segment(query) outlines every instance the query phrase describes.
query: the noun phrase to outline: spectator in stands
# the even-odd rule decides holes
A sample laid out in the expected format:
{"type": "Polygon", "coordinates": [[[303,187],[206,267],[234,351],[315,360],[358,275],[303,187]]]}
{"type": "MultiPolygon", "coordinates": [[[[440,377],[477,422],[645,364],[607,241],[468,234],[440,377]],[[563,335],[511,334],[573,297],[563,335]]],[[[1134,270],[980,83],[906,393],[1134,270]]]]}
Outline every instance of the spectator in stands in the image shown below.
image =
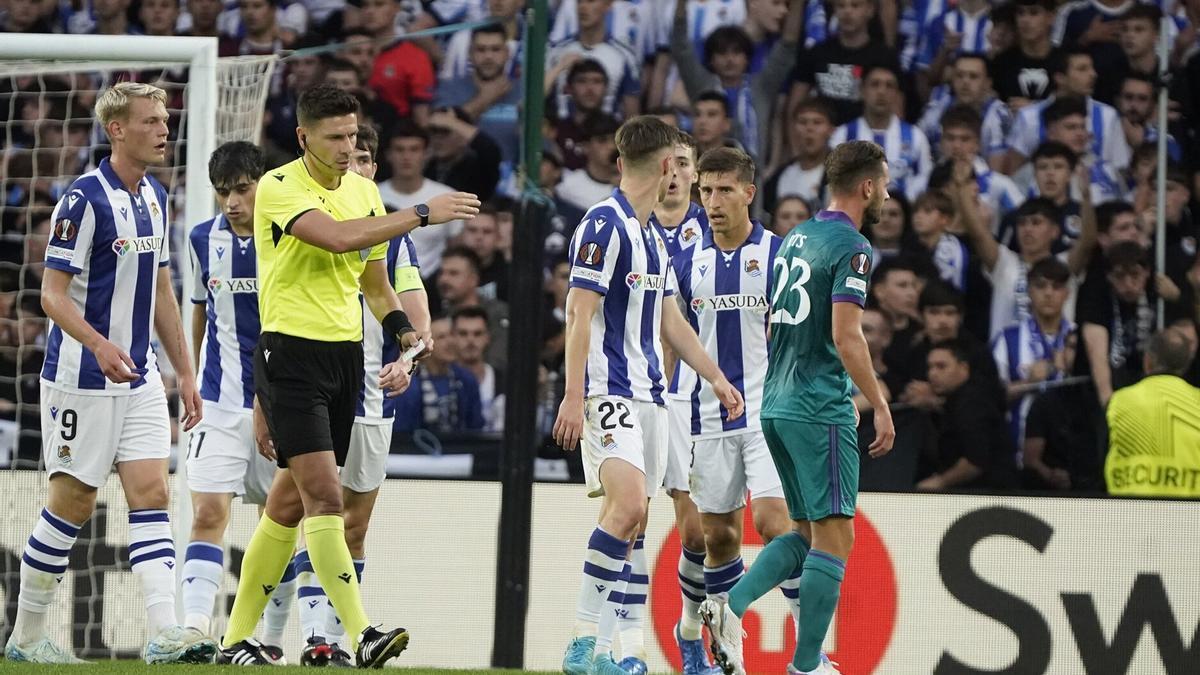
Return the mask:
{"type": "MultiPolygon", "coordinates": [[[[861,322],[863,334],[867,342],[872,359],[872,365],[886,401],[892,402],[892,395],[887,383],[888,368],[883,357],[890,343],[892,335],[891,326],[886,316],[877,308],[868,308],[863,311],[861,322]]],[[[861,415],[873,411],[873,406],[864,394],[855,389],[853,399],[856,407],[861,415]]]]}
{"type": "MultiPolygon", "coordinates": [[[[503,27],[508,39],[509,62],[505,66],[505,73],[512,76],[516,73],[523,48],[521,44],[522,32],[521,12],[525,4],[524,0],[487,0],[483,2],[457,2],[457,0],[441,0],[440,4],[445,5],[456,4],[467,9],[467,18],[454,19],[450,22],[468,20],[490,20],[503,27]]],[[[469,56],[472,32],[460,30],[451,37],[441,55],[439,78],[447,81],[470,73],[471,67],[469,56]]],[[[432,4],[439,4],[437,0],[432,4]]]]}
{"type": "MultiPolygon", "coordinates": [[[[640,0],[614,0],[606,15],[610,34],[625,42],[648,66],[657,53],[654,14],[655,7],[640,0]]],[[[577,37],[579,28],[578,3],[574,0],[560,0],[553,14],[553,22],[549,36],[549,44],[558,44],[577,37]]]]}
{"type": "Polygon", "coordinates": [[[601,109],[610,115],[628,118],[637,114],[640,108],[642,58],[624,41],[608,32],[606,16],[614,0],[585,0],[577,3],[579,28],[576,36],[552,47],[547,56],[545,85],[547,95],[556,92],[557,117],[562,118],[569,114],[568,98],[564,93],[566,74],[579,58],[592,59],[601,64],[606,73],[608,86],[601,109]]]}
{"type": "Polygon", "coordinates": [[[374,48],[385,48],[374,60],[368,83],[379,99],[390,106],[399,118],[410,117],[419,125],[427,125],[430,107],[437,84],[430,56],[412,40],[402,40],[389,47],[387,41],[397,37],[396,21],[401,9],[401,0],[365,0],[361,12],[363,29],[372,35],[374,48]]]}
{"type": "Polygon", "coordinates": [[[485,360],[491,341],[488,312],[481,307],[463,307],[452,314],[452,328],[457,349],[457,365],[471,372],[478,383],[484,431],[502,432],[504,427],[505,381],[503,372],[497,370],[485,360]]]}
{"type": "Polygon", "coordinates": [[[994,58],[991,70],[992,78],[998,97],[1015,112],[1034,102],[1050,97],[1054,89],[1052,74],[1053,65],[1059,55],[1050,37],[1055,18],[1056,3],[1052,0],[1014,0],[1016,7],[1016,44],[997,54],[994,58]]]}
{"type": "Polygon", "coordinates": [[[550,199],[553,206],[553,213],[550,218],[550,230],[547,234],[545,245],[546,258],[545,263],[548,270],[558,262],[565,258],[567,246],[572,235],[585,214],[584,210],[561,199],[557,190],[563,174],[563,158],[557,147],[547,141],[544,145],[540,167],[539,185],[543,193],[550,199]]]}
{"type": "Polygon", "coordinates": [[[508,302],[509,265],[499,250],[499,228],[496,207],[484,202],[475,218],[465,223],[461,236],[461,245],[472,250],[479,258],[481,265],[480,280],[477,293],[486,300],[500,299],[508,302]]]}
{"type": "Polygon", "coordinates": [[[580,58],[568,69],[564,91],[569,101],[568,114],[554,116],[554,138],[562,152],[564,167],[569,170],[583,169],[587,163],[585,148],[587,138],[586,123],[592,116],[603,113],[601,109],[608,86],[608,76],[601,63],[589,58],[580,58]]]}
{"type": "Polygon", "coordinates": [[[755,51],[751,38],[741,27],[728,26],[717,29],[705,39],[704,62],[698,58],[689,38],[686,3],[676,3],[671,42],[671,52],[688,97],[695,100],[703,93],[712,90],[724,92],[730,107],[734,110],[734,136],[759,164],[766,166],[771,159],[772,144],[770,131],[774,120],[773,114],[778,94],[793,68],[798,47],[804,3],[793,1],[779,39],[770,50],[760,71],[750,76],[750,69],[755,51]]]}
{"type": "Polygon", "coordinates": [[[141,25],[143,33],[150,36],[174,36],[177,21],[180,13],[179,0],[141,0],[140,6],[138,10],[138,19],[141,25]]]}
{"type": "MultiPolygon", "coordinates": [[[[479,258],[471,249],[460,246],[453,246],[444,251],[436,281],[429,290],[430,306],[433,313],[454,312],[467,307],[484,307],[484,300],[479,291],[481,264],[479,258]]],[[[487,361],[501,370],[506,365],[509,312],[508,304],[500,300],[488,300],[485,308],[489,318],[489,333],[493,337],[487,353],[487,361]]]]}
{"type": "Polygon", "coordinates": [[[503,159],[500,173],[502,182],[511,177],[519,158],[520,151],[519,110],[522,99],[521,86],[509,76],[505,69],[509,56],[507,37],[502,27],[494,24],[475,29],[472,33],[470,55],[472,73],[438,83],[434,105],[439,108],[454,107],[462,109],[472,123],[486,130],[488,135],[499,145],[503,159]]]}
{"type": "MultiPolygon", "coordinates": [[[[1063,96],[1050,102],[1041,110],[1046,140],[1062,142],[1086,164],[1090,164],[1088,177],[1093,204],[1121,198],[1124,194],[1125,186],[1119,171],[1113,164],[1094,154],[1094,145],[1090,141],[1093,136],[1090,125],[1093,121],[1087,117],[1087,106],[1083,98],[1063,96]]],[[[1015,177],[1019,184],[1028,184],[1027,169],[1023,168],[1015,177]]],[[[1125,144],[1123,138],[1119,142],[1125,144]]]]}
{"type": "Polygon", "coordinates": [[[707,151],[715,148],[736,145],[736,141],[732,141],[733,121],[730,111],[728,99],[718,91],[709,91],[699,95],[693,103],[692,132],[697,144],[697,156],[701,156],[707,151]]]}
{"type": "Polygon", "coordinates": [[[914,236],[911,230],[910,205],[902,195],[890,194],[883,207],[879,221],[863,228],[864,234],[872,244],[873,256],[872,266],[876,268],[885,260],[899,255],[903,246],[911,245],[914,236]]]}
{"type": "Polygon", "coordinates": [[[619,178],[616,165],[616,150],[614,135],[619,126],[616,120],[602,113],[595,113],[584,122],[584,150],[587,161],[583,168],[564,172],[562,180],[557,189],[558,196],[566,202],[584,211],[610,195],[619,178]]]}
{"type": "Polygon", "coordinates": [[[1046,257],[1033,264],[1028,273],[1029,318],[1006,327],[993,339],[992,352],[1000,377],[1006,388],[1009,428],[1014,442],[1020,450],[1024,437],[1025,421],[1034,398],[1034,386],[1063,379],[1074,365],[1068,358],[1066,344],[1076,327],[1064,314],[1071,275],[1065,264],[1055,257],[1046,257]]]}
{"type": "Polygon", "coordinates": [[[443,316],[434,319],[431,324],[434,346],[431,354],[421,362],[421,366],[413,376],[410,386],[397,397],[394,431],[409,433],[422,428],[437,434],[482,430],[484,426],[478,380],[468,369],[454,363],[457,353],[450,320],[443,316]]]}
{"type": "Polygon", "coordinates": [[[955,4],[951,5],[928,25],[923,36],[923,44],[919,45],[915,60],[918,91],[926,100],[934,86],[941,84],[947,67],[957,58],[967,54],[985,57],[989,50],[989,35],[991,28],[989,0],[960,0],[955,4]]]}
{"type": "MultiPolygon", "coordinates": [[[[379,183],[379,190],[384,204],[390,212],[425,203],[434,196],[453,191],[448,186],[425,177],[424,166],[429,150],[429,134],[411,122],[402,121],[389,132],[384,157],[391,170],[391,178],[379,183]]],[[[428,280],[438,270],[443,253],[449,241],[458,236],[463,226],[462,221],[453,221],[439,226],[414,229],[409,235],[415,245],[423,276],[428,280]]]]}
{"type": "Polygon", "coordinates": [[[9,0],[6,11],[0,24],[0,32],[17,33],[48,33],[52,32],[49,22],[39,15],[40,9],[38,0],[9,0]]]}
{"type": "Polygon", "coordinates": [[[796,152],[790,163],[783,166],[768,179],[763,190],[763,208],[768,211],[774,211],[778,195],[796,195],[811,201],[818,200],[824,177],[824,162],[830,148],[830,140],[836,127],[833,122],[835,113],[831,104],[824,99],[815,98],[800,102],[793,113],[791,127],[795,141],[796,152]]]}
{"type": "Polygon", "coordinates": [[[848,140],[872,140],[882,146],[886,154],[890,179],[889,190],[902,194],[911,200],[925,191],[933,167],[930,147],[923,131],[899,117],[901,91],[898,70],[885,64],[864,66],[861,85],[862,89],[863,116],[849,121],[836,129],[830,142],[833,148],[848,140]]]}
{"type": "Polygon", "coordinates": [[[910,260],[898,257],[885,260],[874,270],[870,287],[873,306],[878,307],[888,319],[892,327],[892,340],[884,358],[889,368],[903,370],[908,359],[914,342],[921,329],[918,310],[918,299],[921,289],[921,282],[910,260]]]}
{"type": "Polygon", "coordinates": [[[1060,52],[1054,62],[1055,93],[1052,99],[1084,99],[1049,113],[1053,101],[1049,99],[1038,104],[1026,106],[1016,113],[1008,138],[1008,157],[1005,163],[1005,172],[1011,175],[1019,169],[1043,139],[1052,138],[1050,124],[1078,111],[1085,118],[1084,135],[1083,147],[1076,147],[1068,138],[1059,138],[1080,155],[1088,150],[1097,158],[1111,165],[1115,170],[1123,170],[1128,166],[1131,152],[1122,131],[1119,114],[1113,107],[1092,98],[1097,76],[1090,53],[1083,48],[1074,47],[1060,52]]]}
{"type": "MultiPolygon", "coordinates": [[[[1136,72],[1130,72],[1122,80],[1116,102],[1126,140],[1130,148],[1139,148],[1146,143],[1157,143],[1158,130],[1154,122],[1157,115],[1158,94],[1154,79],[1157,75],[1146,75],[1136,72]]],[[[1182,161],[1182,146],[1168,133],[1168,154],[1172,162],[1182,161]]]]}
{"type": "MultiPolygon", "coordinates": [[[[1048,388],[1034,396],[1025,421],[1023,450],[1021,454],[1026,487],[1045,490],[1093,491],[1102,488],[1100,458],[1096,445],[1095,418],[1098,410],[1087,386],[1068,385],[1048,388]]],[[[1078,334],[1074,332],[1068,336],[1064,346],[1065,360],[1072,364],[1076,357],[1078,334]]]]}
{"type": "Polygon", "coordinates": [[[1115,81],[1100,84],[1096,97],[1106,102],[1112,102],[1127,63],[1120,45],[1123,17],[1130,4],[1113,0],[1089,0],[1088,2],[1072,3],[1062,7],[1056,20],[1053,39],[1059,47],[1069,46],[1087,49],[1098,71],[1115,76],[1115,81]]]}
{"type": "Polygon", "coordinates": [[[876,13],[876,3],[869,0],[836,0],[833,5],[837,27],[836,35],[815,46],[798,61],[788,101],[788,112],[792,111],[812,93],[830,99],[836,108],[838,125],[847,122],[863,114],[861,77],[865,77],[869,68],[879,65],[898,73],[899,65],[895,51],[881,40],[872,40],[869,25],[876,13]]]}
{"type": "Polygon", "coordinates": [[[569,284],[571,263],[567,261],[560,261],[553,265],[545,283],[548,309],[547,315],[545,337],[541,355],[541,362],[544,367],[553,372],[557,372],[562,368],[564,358],[566,313],[565,305],[569,284]]]}
{"type": "Polygon", "coordinates": [[[231,42],[226,42],[220,56],[273,55],[278,53],[285,47],[277,17],[278,0],[238,0],[238,16],[243,32],[241,38],[231,42]]]}
{"type": "MultiPolygon", "coordinates": [[[[648,99],[651,106],[667,104],[685,111],[690,104],[678,79],[678,73],[670,54],[672,31],[676,6],[674,1],[666,0],[657,4],[654,18],[658,53],[654,64],[652,81],[649,86],[648,99]]],[[[737,26],[746,19],[746,0],[686,0],[688,34],[696,52],[697,58],[704,59],[704,41],[717,29],[724,26],[737,26]]]]}
{"type": "Polygon", "coordinates": [[[988,73],[988,62],[985,54],[965,53],[955,58],[951,69],[950,82],[950,95],[933,96],[928,102],[918,123],[919,128],[925,133],[937,156],[941,158],[946,157],[944,148],[939,148],[942,130],[941,125],[945,112],[954,106],[967,106],[976,112],[980,118],[979,147],[976,152],[990,160],[993,154],[1002,151],[1005,139],[1004,134],[1011,122],[1011,114],[1007,106],[992,94],[992,82],[988,73]]]}
{"type": "Polygon", "coordinates": [[[1148,252],[1136,243],[1125,242],[1111,245],[1106,254],[1106,292],[1088,294],[1078,309],[1077,320],[1081,327],[1086,359],[1101,407],[1107,405],[1115,390],[1137,382],[1142,376],[1142,358],[1156,322],[1156,292],[1151,282],[1151,266],[1148,252]]]}
{"type": "Polygon", "coordinates": [[[1104,471],[1109,494],[1131,496],[1200,498],[1200,390],[1188,384],[1181,376],[1188,369],[1191,356],[1189,341],[1183,333],[1174,328],[1153,335],[1149,342],[1142,364],[1146,378],[1139,383],[1115,392],[1107,410],[1109,445],[1104,471]]]}
{"type": "Polygon", "coordinates": [[[948,283],[959,292],[965,291],[972,264],[970,252],[964,242],[957,236],[947,231],[955,217],[954,205],[950,197],[939,191],[929,191],[919,196],[914,203],[912,222],[913,231],[920,246],[910,252],[915,256],[926,260],[933,265],[939,278],[948,283]]]}
{"type": "MultiPolygon", "coordinates": [[[[978,186],[980,200],[987,205],[997,221],[1013,211],[1023,203],[1025,197],[1009,177],[993,169],[981,156],[981,127],[983,123],[977,110],[965,104],[956,104],[946,110],[941,119],[939,136],[940,156],[951,162],[968,163],[972,166],[978,186]]],[[[964,59],[974,64],[979,61],[972,56],[964,59]]],[[[993,99],[995,105],[1004,106],[993,99]]]]}
{"type": "Polygon", "coordinates": [[[324,83],[335,86],[353,95],[358,96],[362,94],[364,83],[357,68],[350,62],[340,58],[332,57],[326,57],[324,68],[324,83]]]}
{"type": "MultiPolygon", "coordinates": [[[[1052,244],[1052,252],[1057,253],[1067,249],[1080,236],[1080,202],[1074,198],[1071,178],[1075,173],[1079,159],[1078,155],[1063,143],[1055,140],[1047,140],[1039,145],[1032,158],[1031,166],[1034,185],[1030,192],[1048,200],[1059,209],[1063,227],[1059,238],[1052,244]]],[[[1020,252],[1020,243],[1016,236],[1016,212],[1006,215],[1001,222],[996,238],[999,242],[1015,251],[1020,252]]]]}
{"type": "MultiPolygon", "coordinates": [[[[1165,286],[1161,277],[1157,282],[1160,295],[1172,305],[1168,307],[1168,320],[1177,316],[1194,316],[1191,310],[1193,297],[1186,277],[1197,259],[1198,248],[1197,243],[1200,239],[1200,226],[1193,217],[1190,206],[1191,192],[1187,174],[1181,167],[1169,163],[1166,181],[1165,235],[1166,239],[1166,269],[1162,271],[1175,287],[1186,292],[1177,297],[1173,289],[1165,286]]],[[[1137,195],[1137,204],[1141,209],[1147,233],[1153,233],[1157,220],[1151,194],[1143,192],[1137,195]]],[[[1156,184],[1157,170],[1151,177],[1151,183],[1156,184]]]]}
{"type": "MultiPolygon", "coordinates": [[[[992,339],[1006,326],[1021,321],[1030,316],[1027,289],[1027,271],[1032,264],[1052,254],[1053,243],[1061,236],[1062,224],[1060,210],[1048,198],[1036,197],[1025,202],[1016,212],[1016,233],[1021,250],[1019,254],[997,242],[979,216],[973,197],[976,186],[969,180],[969,167],[959,167],[955,177],[956,207],[974,248],[993,287],[988,339],[992,339]]],[[[1083,201],[1080,236],[1067,251],[1057,254],[1058,259],[1066,263],[1072,275],[1066,315],[1073,316],[1075,293],[1079,277],[1085,269],[1096,239],[1095,218],[1089,197],[1083,201]]],[[[1073,174],[1086,191],[1086,174],[1082,167],[1073,174]]]]}
{"type": "Polygon", "coordinates": [[[952,341],[934,345],[927,358],[929,382],[934,392],[944,399],[943,414],[938,417],[936,455],[926,459],[925,477],[917,483],[916,489],[926,491],[942,491],[950,489],[993,488],[1008,487],[1011,483],[1014,455],[1001,411],[993,391],[971,371],[969,354],[962,345],[952,341]]]}
{"type": "Polygon", "coordinates": [[[771,217],[771,231],[779,236],[784,236],[800,223],[810,219],[813,215],[814,211],[807,200],[796,195],[786,195],[777,201],[771,217]]]}
{"type": "Polygon", "coordinates": [[[187,0],[186,7],[181,23],[187,26],[186,30],[179,32],[179,36],[215,37],[226,39],[218,30],[218,19],[224,8],[221,0],[187,0]]]}
{"type": "Polygon", "coordinates": [[[485,201],[493,197],[500,178],[501,152],[495,141],[486,133],[469,121],[469,117],[460,109],[439,109],[430,115],[429,126],[431,157],[425,168],[425,175],[456,190],[470,192],[485,201]]]}

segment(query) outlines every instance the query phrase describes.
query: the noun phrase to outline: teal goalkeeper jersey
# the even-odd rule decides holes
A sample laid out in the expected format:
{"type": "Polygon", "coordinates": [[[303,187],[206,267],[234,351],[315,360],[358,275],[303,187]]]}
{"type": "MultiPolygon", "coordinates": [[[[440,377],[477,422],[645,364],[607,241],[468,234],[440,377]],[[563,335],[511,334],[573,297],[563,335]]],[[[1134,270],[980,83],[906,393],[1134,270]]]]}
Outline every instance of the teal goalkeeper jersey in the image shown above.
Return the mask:
{"type": "Polygon", "coordinates": [[[832,307],[836,302],[853,302],[861,307],[865,305],[872,258],[871,245],[844,213],[833,211],[821,211],[814,217],[798,225],[785,236],[772,265],[774,279],[770,305],[770,354],[761,417],[831,424],[854,424],[850,379],[835,348],[832,332],[832,307]]]}

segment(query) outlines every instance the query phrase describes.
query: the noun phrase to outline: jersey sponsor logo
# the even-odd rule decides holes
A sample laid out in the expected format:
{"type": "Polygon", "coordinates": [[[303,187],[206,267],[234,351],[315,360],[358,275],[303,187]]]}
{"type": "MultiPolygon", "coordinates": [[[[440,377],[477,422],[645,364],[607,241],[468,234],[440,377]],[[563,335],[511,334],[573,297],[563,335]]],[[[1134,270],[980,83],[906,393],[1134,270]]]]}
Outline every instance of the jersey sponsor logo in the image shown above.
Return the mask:
{"type": "Polygon", "coordinates": [[[698,314],[707,311],[722,311],[745,310],[764,313],[770,308],[767,298],[761,295],[741,294],[724,295],[696,298],[692,300],[692,308],[698,314]]]}
{"type": "Polygon", "coordinates": [[[871,266],[871,258],[865,253],[860,252],[854,255],[851,259],[850,264],[852,271],[860,275],[867,275],[871,266]]]}
{"type": "Polygon", "coordinates": [[[645,290],[646,291],[660,291],[665,290],[665,277],[661,276],[637,273],[629,273],[626,278],[626,284],[630,290],[635,291],[645,290]]]}
{"type": "Polygon", "coordinates": [[[864,280],[852,277],[847,277],[844,287],[866,293],[867,289],[867,285],[864,280]]]}
{"type": "Polygon", "coordinates": [[[54,226],[53,231],[53,238],[62,241],[69,241],[75,238],[78,229],[75,223],[68,219],[64,218],[57,221],[54,226]]]}
{"type": "Polygon", "coordinates": [[[578,258],[580,263],[591,266],[596,266],[602,263],[603,259],[603,250],[601,246],[594,242],[588,242],[579,250],[578,258]]]}
{"type": "Polygon", "coordinates": [[[762,275],[762,271],[758,259],[750,259],[745,262],[744,269],[745,273],[752,277],[758,277],[762,275]]]}
{"type": "Polygon", "coordinates": [[[132,253],[140,254],[158,252],[161,248],[162,240],[162,236],[145,236],[147,237],[123,238],[114,239],[112,246],[112,250],[118,257],[122,257],[127,254],[132,253]]]}
{"type": "Polygon", "coordinates": [[[235,278],[223,279],[214,277],[209,280],[207,285],[210,291],[215,295],[221,292],[232,293],[258,293],[258,278],[235,278]]]}

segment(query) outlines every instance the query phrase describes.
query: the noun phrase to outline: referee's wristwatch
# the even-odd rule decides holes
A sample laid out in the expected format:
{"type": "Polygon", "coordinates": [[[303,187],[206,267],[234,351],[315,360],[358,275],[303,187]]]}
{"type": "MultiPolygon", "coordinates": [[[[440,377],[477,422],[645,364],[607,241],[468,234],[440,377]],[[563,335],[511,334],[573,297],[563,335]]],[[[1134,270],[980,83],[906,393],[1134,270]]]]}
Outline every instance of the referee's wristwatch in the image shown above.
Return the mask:
{"type": "Polygon", "coordinates": [[[426,227],[429,223],[430,210],[426,203],[421,203],[414,206],[414,210],[416,214],[420,219],[420,223],[419,227],[426,227]]]}

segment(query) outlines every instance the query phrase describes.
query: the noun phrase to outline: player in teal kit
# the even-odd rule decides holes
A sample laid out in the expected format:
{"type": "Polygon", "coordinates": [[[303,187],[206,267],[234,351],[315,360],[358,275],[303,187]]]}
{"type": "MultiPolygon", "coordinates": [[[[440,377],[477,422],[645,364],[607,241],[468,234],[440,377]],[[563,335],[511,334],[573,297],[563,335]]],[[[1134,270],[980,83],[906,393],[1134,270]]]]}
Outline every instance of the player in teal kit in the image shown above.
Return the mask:
{"type": "Polygon", "coordinates": [[[884,151],[869,141],[852,141],[836,147],[826,160],[826,175],[831,196],[828,208],[795,228],[785,237],[773,262],[774,281],[770,301],[770,355],[761,417],[764,434],[780,475],[794,529],[765,547],[747,574],[730,591],[727,599],[709,599],[700,609],[713,637],[714,655],[727,674],[745,672],[734,653],[721,647],[741,634],[740,619],[750,604],[801,568],[800,594],[802,620],[790,673],[833,674],[839,672],[821,657],[821,645],[833,616],[852,543],[859,470],[855,411],[851,396],[851,380],[874,405],[876,437],[868,450],[873,458],[890,451],[895,433],[888,406],[877,383],[860,322],[866,299],[873,250],[859,228],[877,221],[887,196],[888,171],[884,151]]]}

